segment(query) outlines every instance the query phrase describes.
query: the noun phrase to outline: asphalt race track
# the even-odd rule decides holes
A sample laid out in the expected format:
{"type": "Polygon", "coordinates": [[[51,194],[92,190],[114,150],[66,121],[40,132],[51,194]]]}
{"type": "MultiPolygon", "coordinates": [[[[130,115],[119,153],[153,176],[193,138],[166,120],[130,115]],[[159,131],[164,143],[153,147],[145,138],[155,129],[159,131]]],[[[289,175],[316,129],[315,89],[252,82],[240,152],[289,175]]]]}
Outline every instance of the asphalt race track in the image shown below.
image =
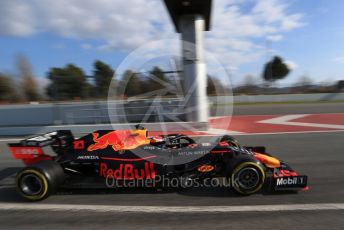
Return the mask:
{"type": "MultiPolygon", "coordinates": [[[[13,186],[13,177],[22,164],[12,159],[7,148],[6,143],[16,140],[6,138],[0,139],[0,229],[62,229],[66,228],[101,229],[239,229],[343,229],[344,223],[344,153],[343,148],[344,130],[331,130],[320,132],[259,134],[247,134],[236,136],[243,145],[266,145],[269,152],[290,163],[299,173],[308,175],[311,190],[299,193],[259,194],[246,197],[239,196],[225,188],[195,188],[187,190],[173,190],[135,189],[64,191],[39,203],[28,203],[21,199],[17,194],[13,186]]],[[[327,103],[325,104],[314,104],[238,106],[234,111],[234,115],[264,115],[344,113],[344,107],[342,103],[327,103]]],[[[322,123],[330,123],[324,115],[322,123]]],[[[336,124],[341,125],[342,121],[337,119],[336,124]]]]}
{"type": "Polygon", "coordinates": [[[184,191],[158,191],[150,189],[123,189],[107,191],[64,191],[39,203],[26,203],[15,193],[11,176],[21,164],[12,160],[6,148],[7,139],[0,141],[0,229],[28,228],[41,229],[81,228],[94,229],[174,229],[178,228],[189,229],[323,229],[343,229],[344,221],[344,179],[343,175],[344,155],[343,146],[344,132],[331,132],[327,133],[319,133],[260,135],[254,136],[248,135],[236,137],[245,145],[260,145],[265,144],[270,152],[290,163],[299,173],[308,175],[311,189],[306,192],[284,194],[259,194],[246,197],[241,197],[234,194],[226,188],[196,188],[184,191]],[[91,205],[90,209],[82,205],[91,205]],[[225,210],[229,211],[221,211],[221,207],[225,210]],[[231,210],[232,206],[236,211],[231,210]]]}

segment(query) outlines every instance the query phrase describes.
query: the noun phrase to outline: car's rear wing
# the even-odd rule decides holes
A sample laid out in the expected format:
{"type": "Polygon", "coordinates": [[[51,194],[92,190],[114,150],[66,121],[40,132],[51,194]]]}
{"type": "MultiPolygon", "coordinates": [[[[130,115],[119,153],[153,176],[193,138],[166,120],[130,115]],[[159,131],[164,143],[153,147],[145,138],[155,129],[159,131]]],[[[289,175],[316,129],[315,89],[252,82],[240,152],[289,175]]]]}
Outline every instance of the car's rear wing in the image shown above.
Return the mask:
{"type": "Polygon", "coordinates": [[[69,141],[74,139],[73,135],[70,130],[60,130],[58,131],[51,132],[41,135],[33,136],[28,138],[21,141],[20,142],[21,145],[24,146],[33,146],[42,147],[51,145],[59,141],[63,142],[64,141],[69,141]]]}
{"type": "Polygon", "coordinates": [[[41,135],[33,136],[25,139],[17,143],[12,143],[8,144],[9,147],[14,158],[17,159],[23,160],[25,164],[30,164],[35,163],[42,160],[51,159],[51,156],[45,155],[42,148],[46,146],[51,146],[57,154],[60,149],[67,148],[73,144],[74,137],[70,130],[61,130],[52,132],[41,135]]]}

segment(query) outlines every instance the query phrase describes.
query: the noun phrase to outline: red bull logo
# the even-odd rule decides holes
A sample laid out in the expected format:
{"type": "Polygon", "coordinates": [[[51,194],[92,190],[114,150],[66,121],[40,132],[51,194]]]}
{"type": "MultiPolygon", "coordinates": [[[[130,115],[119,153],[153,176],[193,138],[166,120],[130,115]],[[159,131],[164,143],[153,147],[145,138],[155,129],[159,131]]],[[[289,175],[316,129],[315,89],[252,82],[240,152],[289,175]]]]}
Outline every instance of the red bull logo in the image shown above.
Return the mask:
{"type": "Polygon", "coordinates": [[[126,180],[132,180],[137,179],[135,180],[146,179],[155,179],[156,175],[155,169],[154,167],[154,163],[150,162],[145,162],[143,168],[135,168],[133,164],[120,164],[118,169],[112,169],[107,167],[109,166],[105,163],[100,163],[99,175],[106,178],[109,177],[119,180],[125,179],[126,180]]]}
{"type": "Polygon", "coordinates": [[[95,143],[96,144],[93,144],[88,147],[88,151],[93,151],[102,149],[106,149],[109,146],[111,146],[113,150],[117,151],[122,150],[133,149],[141,145],[150,143],[149,139],[147,139],[146,134],[146,130],[136,130],[132,131],[128,130],[116,130],[103,135],[104,136],[99,136],[99,133],[93,133],[93,139],[95,143]]]}

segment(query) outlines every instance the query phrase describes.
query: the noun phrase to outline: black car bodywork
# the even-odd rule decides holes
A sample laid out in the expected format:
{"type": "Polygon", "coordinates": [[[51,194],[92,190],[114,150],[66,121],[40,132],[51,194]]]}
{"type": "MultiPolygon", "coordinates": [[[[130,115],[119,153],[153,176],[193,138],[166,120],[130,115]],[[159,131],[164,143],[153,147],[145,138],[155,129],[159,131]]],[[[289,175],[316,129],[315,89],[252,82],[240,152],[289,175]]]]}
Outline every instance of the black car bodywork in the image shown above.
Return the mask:
{"type": "Polygon", "coordinates": [[[266,153],[264,147],[241,147],[235,139],[229,136],[220,137],[213,143],[202,142],[198,143],[190,137],[180,134],[163,135],[156,137],[149,137],[146,129],[139,127],[134,130],[106,130],[96,131],[80,138],[74,138],[71,132],[67,130],[62,130],[26,139],[18,143],[8,144],[15,158],[23,160],[27,166],[18,173],[16,179],[17,189],[22,196],[33,201],[44,199],[62,187],[74,188],[103,187],[109,187],[109,179],[119,185],[129,181],[154,181],[153,186],[161,186],[161,179],[183,178],[183,182],[189,183],[195,180],[202,181],[211,178],[226,178],[234,190],[239,193],[245,195],[253,194],[265,188],[271,191],[282,190],[307,190],[307,177],[298,175],[289,165],[266,153]],[[49,145],[55,154],[47,154],[42,149],[49,145]]]}

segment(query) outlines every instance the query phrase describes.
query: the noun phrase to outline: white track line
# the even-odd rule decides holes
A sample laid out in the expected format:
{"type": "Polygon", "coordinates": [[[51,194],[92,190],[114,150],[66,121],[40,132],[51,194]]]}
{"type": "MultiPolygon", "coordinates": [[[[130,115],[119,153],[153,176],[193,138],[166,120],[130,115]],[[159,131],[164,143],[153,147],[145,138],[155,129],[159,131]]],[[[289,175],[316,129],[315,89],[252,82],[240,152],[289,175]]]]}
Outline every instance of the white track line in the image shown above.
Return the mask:
{"type": "Polygon", "coordinates": [[[0,139],[0,142],[14,142],[23,140],[25,137],[21,138],[10,138],[0,139]]]}
{"type": "Polygon", "coordinates": [[[207,133],[211,135],[232,135],[245,134],[242,132],[229,130],[221,129],[214,128],[210,128],[204,133],[207,133]]]}
{"type": "Polygon", "coordinates": [[[335,203],[313,204],[300,204],[278,205],[265,205],[221,206],[119,206],[97,205],[80,205],[58,204],[36,204],[28,203],[24,204],[12,203],[8,203],[4,204],[0,204],[0,211],[72,211],[77,212],[81,211],[102,212],[125,213],[125,212],[136,213],[204,213],[215,212],[220,213],[243,212],[271,212],[294,211],[313,211],[336,210],[344,210],[344,203],[335,203]]]}
{"type": "Polygon", "coordinates": [[[312,131],[299,131],[281,132],[276,132],[258,133],[245,133],[233,131],[229,131],[223,130],[225,131],[217,134],[201,135],[189,135],[187,136],[194,137],[198,137],[207,136],[211,137],[215,136],[218,137],[222,135],[226,135],[241,136],[250,136],[269,135],[279,135],[298,134],[302,134],[321,133],[340,133],[344,132],[344,129],[341,129],[337,130],[330,130],[312,131]]]}
{"type": "Polygon", "coordinates": [[[329,124],[323,123],[325,124],[316,123],[296,122],[290,121],[297,119],[309,116],[309,114],[300,114],[296,115],[288,115],[280,116],[275,118],[258,121],[257,123],[271,124],[282,125],[296,126],[311,127],[321,128],[340,129],[344,129],[344,125],[339,125],[329,124]]]}
{"type": "Polygon", "coordinates": [[[249,135],[253,136],[260,135],[276,135],[293,134],[303,134],[320,133],[339,133],[344,132],[343,128],[338,130],[330,130],[312,131],[300,131],[282,132],[278,132],[260,133],[249,133],[235,134],[236,135],[241,136],[249,135]]]}

